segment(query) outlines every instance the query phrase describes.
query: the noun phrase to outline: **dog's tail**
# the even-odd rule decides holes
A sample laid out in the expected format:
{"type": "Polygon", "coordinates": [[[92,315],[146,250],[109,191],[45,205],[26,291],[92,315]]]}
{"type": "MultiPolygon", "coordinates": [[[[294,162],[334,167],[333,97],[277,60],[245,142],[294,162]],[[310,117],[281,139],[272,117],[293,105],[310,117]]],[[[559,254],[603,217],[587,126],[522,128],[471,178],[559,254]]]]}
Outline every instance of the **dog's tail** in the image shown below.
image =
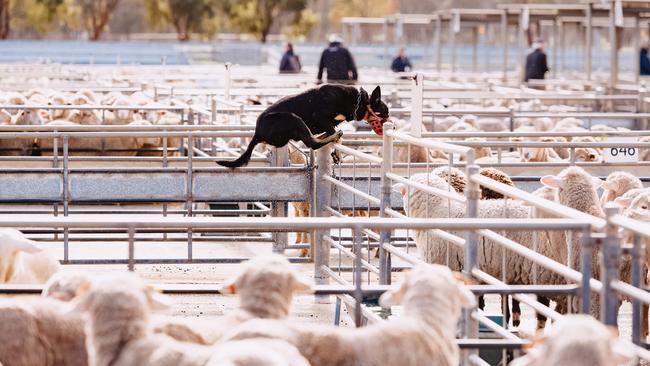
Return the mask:
{"type": "Polygon", "coordinates": [[[261,142],[256,136],[253,136],[246,150],[240,157],[233,161],[217,161],[216,163],[222,166],[227,167],[232,169],[243,166],[247,165],[252,155],[255,146],[261,142]]]}

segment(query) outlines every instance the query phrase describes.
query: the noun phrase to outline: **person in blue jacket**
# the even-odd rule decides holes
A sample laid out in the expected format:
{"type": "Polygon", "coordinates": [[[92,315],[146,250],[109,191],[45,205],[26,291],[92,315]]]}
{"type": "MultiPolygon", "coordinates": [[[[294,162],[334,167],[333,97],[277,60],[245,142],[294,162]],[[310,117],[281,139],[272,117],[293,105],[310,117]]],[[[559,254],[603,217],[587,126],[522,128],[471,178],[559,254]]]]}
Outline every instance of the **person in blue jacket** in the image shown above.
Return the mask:
{"type": "Polygon", "coordinates": [[[639,71],[640,75],[646,76],[650,75],[650,60],[648,57],[648,45],[646,44],[641,48],[640,53],[640,60],[639,71]]]}
{"type": "Polygon", "coordinates": [[[286,47],[285,52],[282,57],[279,69],[280,73],[299,73],[301,70],[301,65],[300,60],[298,56],[294,54],[293,46],[292,43],[287,43],[286,47]]]}
{"type": "Polygon", "coordinates": [[[411,70],[412,69],[412,65],[409,59],[406,55],[405,50],[404,48],[400,48],[398,56],[394,59],[391,65],[391,70],[395,72],[407,72],[411,70]]]}

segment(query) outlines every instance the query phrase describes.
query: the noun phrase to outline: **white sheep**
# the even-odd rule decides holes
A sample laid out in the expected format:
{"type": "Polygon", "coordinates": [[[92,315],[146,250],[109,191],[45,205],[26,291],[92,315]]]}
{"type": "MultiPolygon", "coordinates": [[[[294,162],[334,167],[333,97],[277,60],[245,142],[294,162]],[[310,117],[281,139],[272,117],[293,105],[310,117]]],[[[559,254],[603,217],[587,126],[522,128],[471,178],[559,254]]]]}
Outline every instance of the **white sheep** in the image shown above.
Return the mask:
{"type": "Polygon", "coordinates": [[[546,365],[565,366],[619,366],[636,365],[637,361],[636,353],[633,345],[618,338],[613,331],[589,315],[567,315],[558,321],[542,343],[529,350],[528,354],[511,362],[509,366],[542,366],[546,365]]]}
{"type": "Polygon", "coordinates": [[[642,193],[650,191],[650,188],[643,188],[639,189],[631,189],[615,199],[614,202],[619,205],[622,209],[626,209],[630,207],[631,204],[634,200],[637,197],[642,193]]]}
{"type": "MultiPolygon", "coordinates": [[[[531,262],[518,255],[509,253],[505,256],[503,247],[482,237],[480,244],[478,263],[480,268],[498,278],[502,277],[502,259],[506,258],[506,268],[511,269],[506,272],[506,282],[518,284],[532,284],[531,262]]],[[[405,212],[411,217],[426,218],[460,218],[465,217],[465,204],[435,195],[432,195],[411,187],[407,198],[407,190],[405,185],[399,183],[394,185],[394,189],[402,194],[405,212]]],[[[454,270],[462,270],[464,261],[464,250],[450,242],[436,236],[426,230],[415,230],[416,245],[421,259],[428,263],[446,264],[449,253],[449,266],[454,270]]],[[[519,201],[510,200],[506,206],[503,199],[479,200],[478,218],[517,218],[521,219],[530,217],[531,209],[519,201]]],[[[410,180],[446,191],[450,190],[449,185],[437,175],[420,173],[412,176],[410,180]]],[[[533,232],[509,231],[504,235],[512,240],[532,248],[535,234],[533,232]]],[[[463,232],[451,232],[452,234],[463,237],[463,232]]]]}
{"type": "Polygon", "coordinates": [[[17,116],[13,124],[20,125],[41,125],[44,123],[43,119],[41,115],[41,110],[32,108],[28,108],[21,111],[17,116]]]}
{"type": "Polygon", "coordinates": [[[404,312],[400,317],[364,327],[351,329],[338,327],[306,324],[292,321],[254,320],[244,324],[226,337],[229,339],[241,339],[265,337],[285,340],[296,347],[312,366],[345,365],[377,366],[382,365],[425,365],[454,366],[459,364],[459,352],[455,336],[462,308],[470,308],[475,306],[475,297],[453,274],[449,268],[438,265],[423,264],[416,267],[405,275],[402,282],[395,288],[388,291],[381,296],[380,303],[383,308],[401,304],[404,312]]]}
{"type": "Polygon", "coordinates": [[[616,171],[609,174],[606,179],[602,184],[603,192],[601,196],[601,206],[608,202],[614,201],[621,196],[630,190],[635,189],[642,189],[643,185],[640,179],[629,173],[622,171],[616,171]]]}
{"type": "Polygon", "coordinates": [[[244,265],[243,270],[223,286],[230,294],[239,293],[240,307],[225,316],[207,324],[202,319],[182,319],[175,317],[158,317],[153,319],[154,332],[166,334],[181,341],[189,341],[202,344],[215,344],[227,331],[248,320],[257,318],[280,319],[286,318],[289,314],[291,303],[295,293],[305,293],[311,291],[311,285],[300,279],[284,256],[276,255],[254,257],[244,265]]]}
{"type": "Polygon", "coordinates": [[[60,267],[59,261],[54,257],[37,246],[35,242],[25,237],[24,234],[17,230],[8,228],[0,229],[0,283],[17,283],[24,284],[45,283],[60,267]]]}
{"type": "Polygon", "coordinates": [[[86,109],[84,110],[72,110],[69,116],[69,121],[80,124],[85,125],[100,125],[102,121],[95,111],[86,109]]]}
{"type": "Polygon", "coordinates": [[[213,351],[214,353],[206,365],[207,366],[310,366],[309,362],[300,354],[296,347],[282,340],[263,338],[253,338],[226,342],[216,345],[213,351]]]}
{"type": "MultiPolygon", "coordinates": [[[[152,333],[149,322],[150,312],[168,309],[170,301],[134,275],[126,274],[108,276],[94,280],[88,290],[75,300],[71,314],[83,314],[87,320],[85,329],[90,364],[96,366],[199,366],[211,364],[236,365],[250,366],[257,365],[278,366],[277,359],[282,356],[279,349],[262,342],[249,344],[249,350],[257,355],[249,364],[250,356],[230,349],[226,344],[221,348],[213,348],[185,342],[180,342],[164,335],[152,333]]],[[[288,358],[294,353],[287,354],[282,363],[291,366],[305,366],[304,359],[293,360],[288,358]]]]}
{"type": "Polygon", "coordinates": [[[86,347],[83,320],[78,316],[67,316],[65,304],[56,300],[44,298],[40,299],[15,298],[0,300],[0,363],[9,366],[30,366],[41,365],[64,366],[83,366],[88,365],[88,357],[86,347]]]}
{"type": "MultiPolygon", "coordinates": [[[[554,162],[562,160],[557,154],[553,148],[537,147],[522,147],[521,150],[521,155],[522,161],[529,162],[554,162]]],[[[540,142],[545,142],[552,143],[557,142],[555,138],[551,137],[544,137],[540,139],[540,142]]]]}
{"type": "Polygon", "coordinates": [[[92,279],[88,274],[76,271],[62,270],[52,275],[45,284],[41,293],[42,297],[47,297],[59,300],[60,301],[68,302],[77,296],[79,290],[90,286],[92,279]]]}

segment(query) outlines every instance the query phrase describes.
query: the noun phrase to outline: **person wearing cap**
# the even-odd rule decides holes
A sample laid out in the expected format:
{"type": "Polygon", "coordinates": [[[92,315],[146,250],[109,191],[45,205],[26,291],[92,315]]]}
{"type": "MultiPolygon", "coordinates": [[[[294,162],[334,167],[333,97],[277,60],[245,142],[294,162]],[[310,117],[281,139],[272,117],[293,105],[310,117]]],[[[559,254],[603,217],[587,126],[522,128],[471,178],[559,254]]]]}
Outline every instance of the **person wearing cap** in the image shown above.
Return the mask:
{"type": "Polygon", "coordinates": [[[294,54],[293,46],[292,43],[287,43],[286,47],[285,52],[281,60],[279,71],[281,73],[299,73],[301,70],[301,65],[300,60],[298,56],[294,54]]]}
{"type": "Polygon", "coordinates": [[[326,70],[327,74],[327,81],[330,83],[354,84],[358,77],[357,71],[353,57],[349,50],[342,45],[343,41],[341,37],[337,35],[331,35],[329,38],[329,46],[322,52],[320,60],[317,78],[318,83],[322,83],[323,71],[326,70]]]}
{"type": "Polygon", "coordinates": [[[412,64],[411,64],[409,59],[406,55],[405,49],[404,48],[400,48],[398,56],[393,60],[391,66],[391,70],[394,72],[407,72],[411,70],[412,68],[412,64]]]}
{"type": "Polygon", "coordinates": [[[533,50],[526,58],[525,72],[525,77],[524,81],[528,81],[531,79],[545,79],[545,73],[549,71],[547,63],[547,57],[543,49],[543,40],[538,39],[534,42],[532,46],[533,50]]]}

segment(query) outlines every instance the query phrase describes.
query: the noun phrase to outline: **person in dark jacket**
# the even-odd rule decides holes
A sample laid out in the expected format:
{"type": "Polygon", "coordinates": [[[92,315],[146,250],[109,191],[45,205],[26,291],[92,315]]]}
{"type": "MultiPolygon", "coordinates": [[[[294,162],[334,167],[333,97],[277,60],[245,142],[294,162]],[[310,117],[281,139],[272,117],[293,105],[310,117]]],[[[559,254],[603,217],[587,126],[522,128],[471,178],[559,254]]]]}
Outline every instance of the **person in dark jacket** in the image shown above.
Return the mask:
{"type": "Polygon", "coordinates": [[[641,48],[640,53],[640,60],[639,71],[640,75],[642,75],[646,76],[650,75],[650,60],[648,56],[648,45],[646,44],[641,48]]]}
{"type": "Polygon", "coordinates": [[[398,56],[393,60],[391,66],[391,70],[394,72],[406,72],[411,70],[412,68],[412,64],[411,64],[409,59],[406,55],[405,50],[404,48],[400,48],[398,56]]]}
{"type": "Polygon", "coordinates": [[[294,54],[293,46],[292,43],[287,43],[285,52],[281,60],[279,69],[280,73],[299,73],[301,70],[301,65],[300,60],[298,56],[294,54]]]}
{"type": "Polygon", "coordinates": [[[543,41],[538,40],[533,43],[533,51],[528,55],[526,59],[525,71],[525,77],[524,81],[528,81],[531,79],[545,79],[545,73],[549,71],[547,63],[547,57],[543,49],[543,41]]]}
{"type": "Polygon", "coordinates": [[[327,76],[327,81],[330,83],[335,83],[354,84],[358,78],[357,70],[352,55],[347,48],[342,45],[342,39],[337,35],[332,35],[329,40],[330,42],[328,47],[322,52],[319,65],[319,69],[317,77],[318,83],[322,83],[323,71],[326,68],[327,76]]]}

